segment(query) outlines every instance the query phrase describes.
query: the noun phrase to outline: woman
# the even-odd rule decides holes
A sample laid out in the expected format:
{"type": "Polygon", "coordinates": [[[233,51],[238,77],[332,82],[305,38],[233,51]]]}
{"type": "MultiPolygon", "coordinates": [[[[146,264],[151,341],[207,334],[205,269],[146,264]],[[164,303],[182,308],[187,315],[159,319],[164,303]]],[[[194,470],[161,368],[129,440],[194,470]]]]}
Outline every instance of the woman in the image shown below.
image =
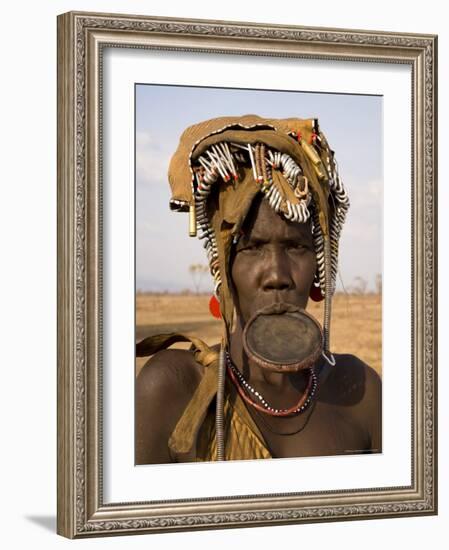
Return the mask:
{"type": "Polygon", "coordinates": [[[224,117],[203,122],[187,129],[170,164],[169,179],[173,195],[170,208],[190,213],[190,235],[199,232],[204,241],[215,286],[214,303],[223,322],[223,338],[220,346],[210,348],[200,340],[179,334],[159,335],[147,338],[137,346],[137,355],[153,355],[138,377],[136,399],[136,463],[311,456],[364,452],[380,452],[381,385],[377,373],[353,356],[331,354],[329,348],[330,313],[338,262],[338,243],[349,202],[338,174],[333,154],[315,119],[265,119],[252,114],[242,117],[224,117]],[[315,300],[325,299],[323,327],[305,310],[309,296],[315,300]],[[165,349],[180,340],[193,342],[190,351],[165,349]]]}

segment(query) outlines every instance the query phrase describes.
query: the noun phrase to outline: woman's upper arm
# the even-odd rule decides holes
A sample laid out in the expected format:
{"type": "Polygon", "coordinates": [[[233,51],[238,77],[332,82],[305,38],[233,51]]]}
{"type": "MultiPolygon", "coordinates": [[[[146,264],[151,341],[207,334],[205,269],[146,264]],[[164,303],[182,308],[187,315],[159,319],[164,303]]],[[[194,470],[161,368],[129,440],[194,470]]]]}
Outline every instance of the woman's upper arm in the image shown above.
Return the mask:
{"type": "Polygon", "coordinates": [[[380,377],[373,368],[367,367],[369,370],[367,376],[367,391],[370,429],[371,435],[371,448],[372,452],[382,452],[382,382],[380,377]]]}
{"type": "Polygon", "coordinates": [[[169,438],[191,397],[199,381],[198,370],[194,367],[191,355],[181,350],[165,350],[158,353],[149,360],[142,369],[136,379],[135,434],[135,458],[136,464],[155,464],[172,462],[168,446],[169,438]]]}
{"type": "Polygon", "coordinates": [[[164,393],[166,396],[168,390],[158,367],[155,361],[150,360],[141,370],[136,380],[135,405],[135,464],[165,463],[171,462],[168,450],[168,436],[166,432],[167,428],[163,419],[164,393]]]}

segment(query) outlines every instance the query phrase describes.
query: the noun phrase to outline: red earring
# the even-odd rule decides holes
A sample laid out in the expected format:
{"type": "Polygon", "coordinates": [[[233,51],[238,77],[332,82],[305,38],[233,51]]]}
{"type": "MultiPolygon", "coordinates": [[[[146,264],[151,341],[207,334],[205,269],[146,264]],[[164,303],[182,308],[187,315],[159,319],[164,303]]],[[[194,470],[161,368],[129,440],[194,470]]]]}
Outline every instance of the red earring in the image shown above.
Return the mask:
{"type": "Polygon", "coordinates": [[[315,279],[311,286],[309,294],[310,297],[313,301],[318,302],[322,301],[324,298],[323,294],[322,294],[320,286],[315,284],[315,279]]]}
{"type": "Polygon", "coordinates": [[[209,309],[212,316],[218,319],[222,318],[221,314],[220,305],[215,295],[212,295],[209,302],[209,309]]]}

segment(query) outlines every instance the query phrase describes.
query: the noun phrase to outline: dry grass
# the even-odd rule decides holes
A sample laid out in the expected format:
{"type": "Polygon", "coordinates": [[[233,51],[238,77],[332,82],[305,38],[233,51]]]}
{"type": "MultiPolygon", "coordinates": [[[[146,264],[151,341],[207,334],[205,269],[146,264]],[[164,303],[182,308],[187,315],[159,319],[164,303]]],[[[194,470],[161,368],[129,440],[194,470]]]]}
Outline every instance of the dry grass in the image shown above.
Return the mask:
{"type": "MultiPolygon", "coordinates": [[[[221,322],[210,315],[208,305],[210,296],[155,294],[138,293],[136,299],[136,336],[137,342],[150,335],[165,332],[185,332],[201,338],[210,345],[217,343],[221,335],[221,322]]],[[[381,328],[381,296],[373,294],[361,295],[350,295],[338,294],[334,296],[331,329],[331,349],[336,353],[350,353],[357,356],[381,374],[382,351],[381,328]]],[[[323,305],[309,301],[308,311],[321,321],[323,313],[323,305]]],[[[137,358],[137,372],[148,359],[137,358]]],[[[173,347],[188,348],[189,344],[180,343],[173,347]]]]}

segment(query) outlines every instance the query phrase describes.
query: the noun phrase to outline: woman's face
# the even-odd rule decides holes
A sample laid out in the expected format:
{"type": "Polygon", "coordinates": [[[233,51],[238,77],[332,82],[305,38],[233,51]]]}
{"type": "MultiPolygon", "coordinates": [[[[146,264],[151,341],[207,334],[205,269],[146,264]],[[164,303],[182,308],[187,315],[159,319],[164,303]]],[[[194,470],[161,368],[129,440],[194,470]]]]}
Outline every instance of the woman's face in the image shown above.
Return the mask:
{"type": "Polygon", "coordinates": [[[233,284],[234,302],[243,326],[255,312],[261,308],[276,302],[286,302],[304,308],[306,307],[310,290],[316,270],[316,260],[310,224],[290,222],[275,213],[266,201],[256,198],[243,225],[243,232],[235,248],[231,268],[231,276],[233,284]]]}

